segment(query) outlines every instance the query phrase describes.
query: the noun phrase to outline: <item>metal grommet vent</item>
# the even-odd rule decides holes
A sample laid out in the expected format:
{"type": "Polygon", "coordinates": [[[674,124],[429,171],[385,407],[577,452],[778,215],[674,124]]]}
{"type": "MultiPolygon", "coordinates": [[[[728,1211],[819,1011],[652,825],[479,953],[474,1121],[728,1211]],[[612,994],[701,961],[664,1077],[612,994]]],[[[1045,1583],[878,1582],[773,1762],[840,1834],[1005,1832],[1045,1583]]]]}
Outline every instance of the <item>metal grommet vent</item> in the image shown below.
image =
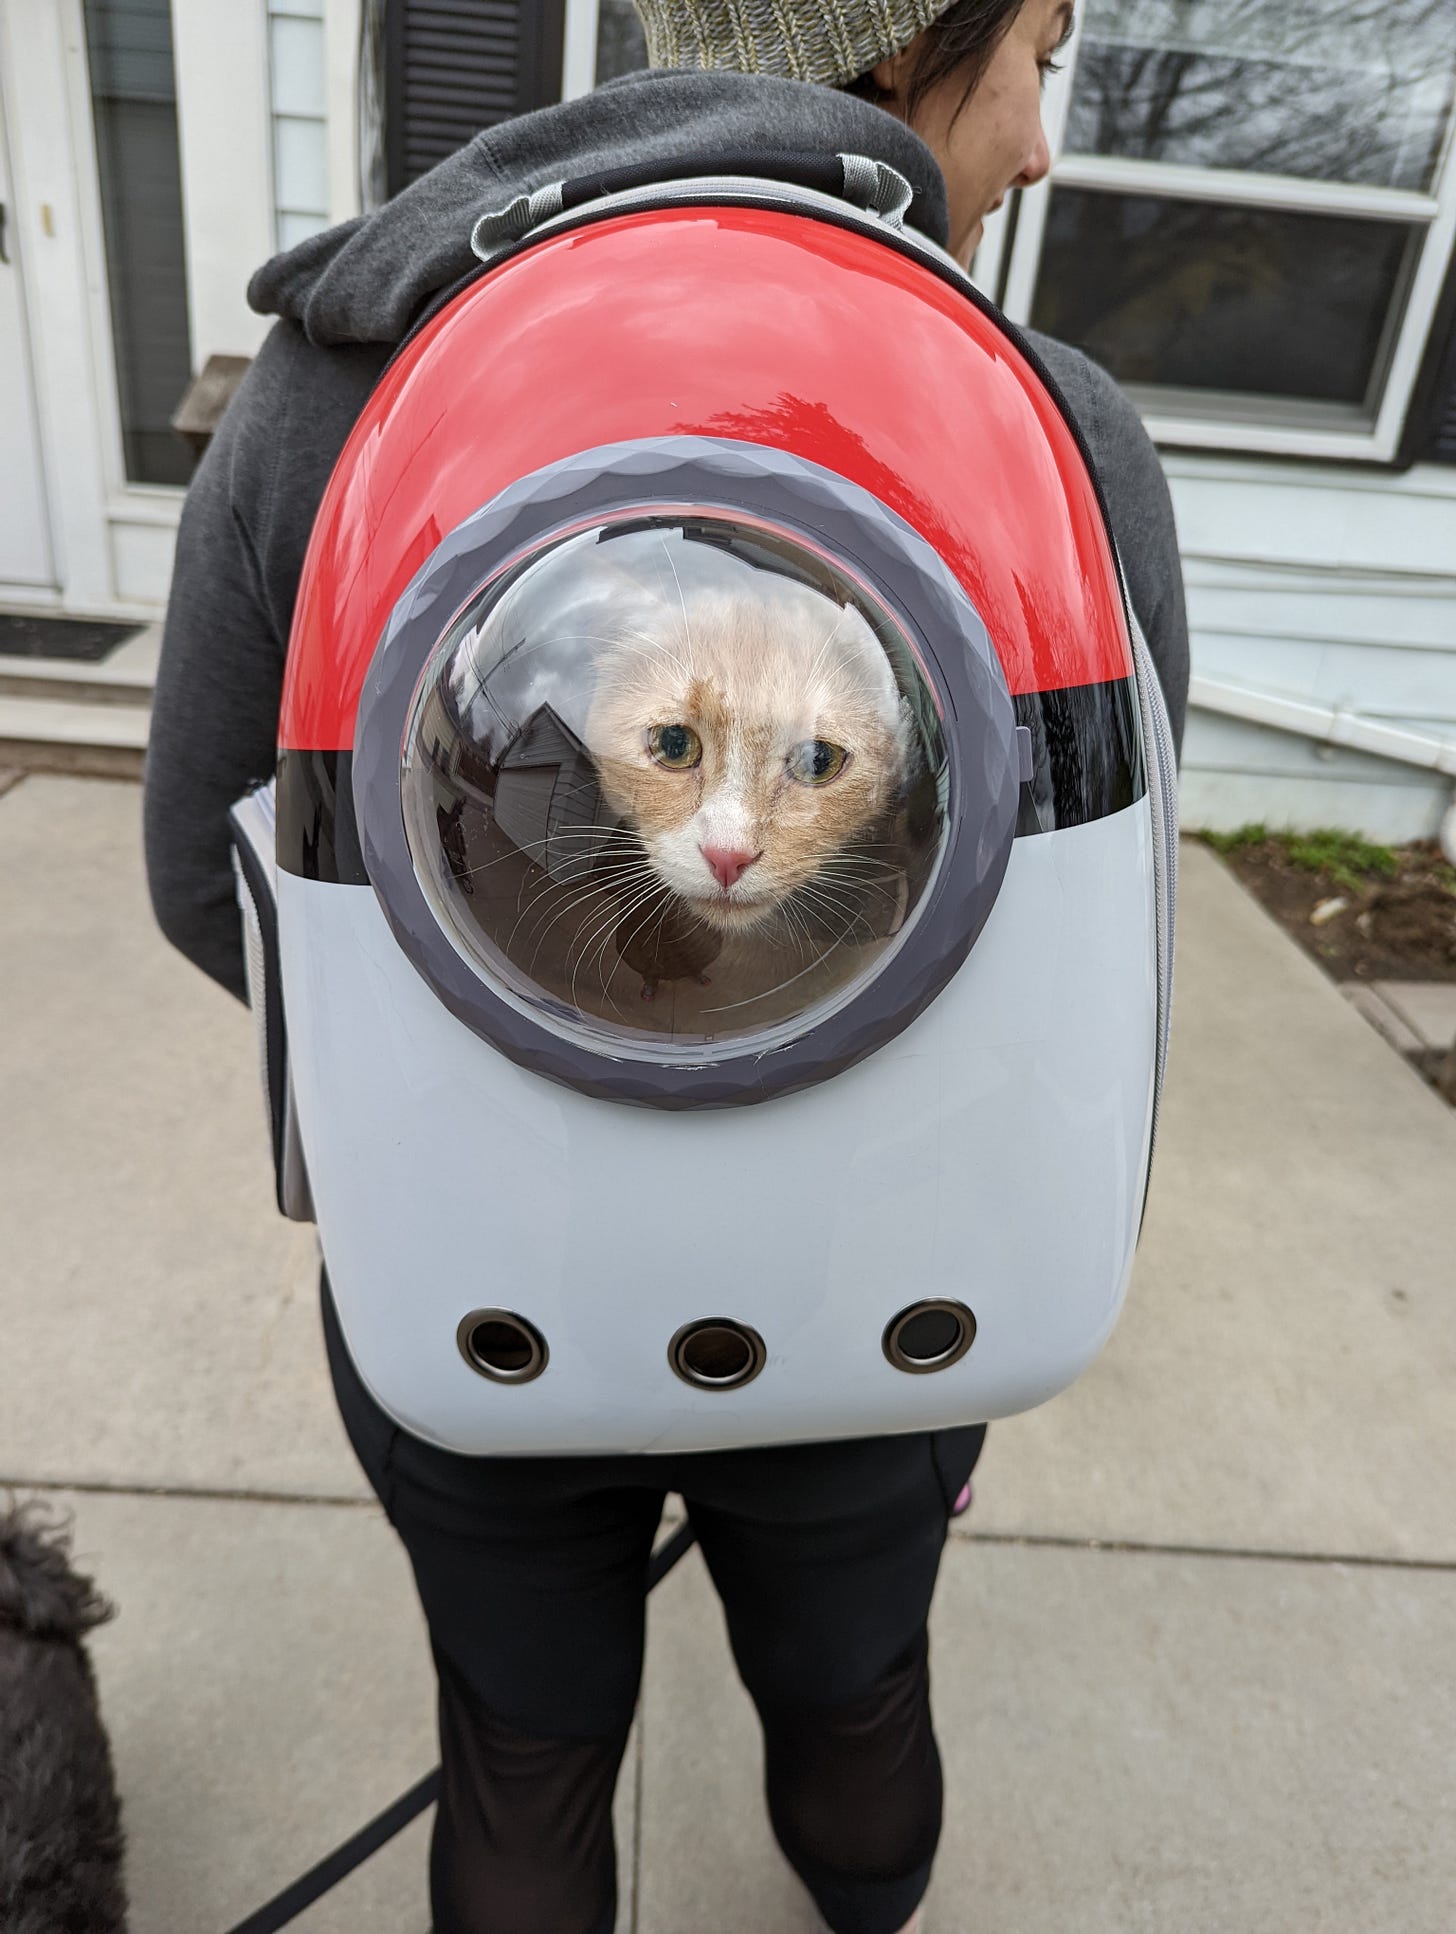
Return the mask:
{"type": "Polygon", "coordinates": [[[967,1354],[976,1336],[976,1320],[971,1310],[959,1302],[931,1298],[908,1307],[889,1322],[882,1339],[883,1352],[893,1367],[909,1374],[928,1374],[951,1366],[967,1354]]]}
{"type": "Polygon", "coordinates": [[[675,1334],[668,1348],[669,1365],[681,1380],[699,1389],[729,1390],[743,1387],[758,1375],[767,1360],[763,1338],[752,1328],[728,1318],[710,1318],[687,1324],[675,1334]]]}
{"type": "Polygon", "coordinates": [[[550,1358],[545,1340],[532,1324],[516,1313],[501,1309],[474,1310],[463,1318],[457,1329],[457,1344],[467,1364],[480,1375],[497,1383],[524,1384],[540,1376],[550,1358]]]}

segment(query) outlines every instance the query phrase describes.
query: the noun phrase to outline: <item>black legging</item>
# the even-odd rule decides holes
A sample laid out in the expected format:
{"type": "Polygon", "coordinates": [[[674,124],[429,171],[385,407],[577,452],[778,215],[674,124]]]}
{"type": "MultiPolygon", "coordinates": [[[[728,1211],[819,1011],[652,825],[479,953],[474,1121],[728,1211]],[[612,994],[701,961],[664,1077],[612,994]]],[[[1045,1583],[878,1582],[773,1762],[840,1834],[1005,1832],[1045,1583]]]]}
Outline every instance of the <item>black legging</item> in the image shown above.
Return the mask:
{"type": "Polygon", "coordinates": [[[896,1934],[924,1895],[941,1823],[941,1770],[930,1718],[926,1620],[951,1506],[979,1454],[984,1428],[832,1443],[660,1457],[471,1458],[442,1451],[398,1428],[367,1394],[344,1348],[325,1286],[325,1332],[338,1401],[358,1458],[408,1552],[429,1628],[438,1680],[444,1782],[430,1857],[435,1934],[612,1934],[617,1892],[611,1804],[642,1673],[646,1565],[666,1494],[681,1493],[723,1603],[736,1664],[763,1723],[768,1810],[777,1839],[834,1934],[896,1934]]]}

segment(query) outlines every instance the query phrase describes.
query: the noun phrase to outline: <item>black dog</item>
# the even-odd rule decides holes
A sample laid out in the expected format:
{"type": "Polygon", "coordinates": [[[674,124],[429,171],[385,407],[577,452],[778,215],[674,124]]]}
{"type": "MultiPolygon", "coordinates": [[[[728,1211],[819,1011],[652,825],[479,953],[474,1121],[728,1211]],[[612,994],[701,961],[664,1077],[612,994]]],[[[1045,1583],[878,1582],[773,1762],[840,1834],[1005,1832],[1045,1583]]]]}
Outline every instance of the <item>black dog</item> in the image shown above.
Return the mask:
{"type": "Polygon", "coordinates": [[[86,1633],[111,1616],[114,1609],[69,1565],[69,1533],[34,1502],[0,1515],[0,1928],[7,1934],[125,1934],[126,1904],[122,1874],[122,1833],[109,1744],[98,1713],[93,1670],[82,1643],[86,1633]]]}

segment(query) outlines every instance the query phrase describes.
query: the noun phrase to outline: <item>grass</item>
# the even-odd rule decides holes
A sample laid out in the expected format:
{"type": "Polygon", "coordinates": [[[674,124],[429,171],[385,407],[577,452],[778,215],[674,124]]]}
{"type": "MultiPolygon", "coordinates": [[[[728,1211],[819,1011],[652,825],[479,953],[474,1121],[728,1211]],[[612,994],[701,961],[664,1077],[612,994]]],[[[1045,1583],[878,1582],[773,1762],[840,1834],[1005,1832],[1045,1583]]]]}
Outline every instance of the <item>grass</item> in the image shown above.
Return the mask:
{"type": "Polygon", "coordinates": [[[1229,834],[1204,833],[1204,842],[1226,857],[1256,847],[1270,847],[1293,868],[1326,875],[1332,882],[1351,891],[1359,891],[1373,880],[1396,877],[1401,862],[1395,849],[1366,840],[1362,836],[1337,828],[1322,828],[1306,833],[1272,832],[1262,823],[1247,825],[1229,834]]]}
{"type": "Polygon", "coordinates": [[[1232,832],[1226,833],[1204,831],[1199,835],[1203,842],[1221,855],[1226,857],[1253,846],[1265,844],[1271,837],[1266,825],[1261,822],[1248,824],[1232,832]]]}

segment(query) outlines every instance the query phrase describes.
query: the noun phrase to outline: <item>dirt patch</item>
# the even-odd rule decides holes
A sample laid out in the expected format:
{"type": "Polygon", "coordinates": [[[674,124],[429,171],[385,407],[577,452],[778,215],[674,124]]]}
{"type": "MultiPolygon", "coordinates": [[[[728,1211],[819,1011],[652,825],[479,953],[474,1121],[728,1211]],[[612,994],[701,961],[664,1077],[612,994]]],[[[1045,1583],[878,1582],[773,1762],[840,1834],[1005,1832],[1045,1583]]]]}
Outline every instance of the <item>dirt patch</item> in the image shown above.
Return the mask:
{"type": "MultiPolygon", "coordinates": [[[[1341,982],[1412,981],[1456,983],[1456,875],[1433,840],[1396,848],[1380,848],[1343,833],[1267,836],[1260,827],[1229,836],[1204,835],[1257,900],[1334,979],[1341,982]]],[[[1456,1048],[1411,1051],[1406,1059],[1456,1108],[1456,1048]]]]}
{"type": "Polygon", "coordinates": [[[1286,837],[1255,838],[1239,835],[1211,841],[1244,885],[1307,952],[1337,980],[1418,980],[1456,982],[1456,876],[1433,840],[1396,848],[1368,848],[1343,862],[1312,868],[1291,856],[1302,848],[1286,837]]]}

